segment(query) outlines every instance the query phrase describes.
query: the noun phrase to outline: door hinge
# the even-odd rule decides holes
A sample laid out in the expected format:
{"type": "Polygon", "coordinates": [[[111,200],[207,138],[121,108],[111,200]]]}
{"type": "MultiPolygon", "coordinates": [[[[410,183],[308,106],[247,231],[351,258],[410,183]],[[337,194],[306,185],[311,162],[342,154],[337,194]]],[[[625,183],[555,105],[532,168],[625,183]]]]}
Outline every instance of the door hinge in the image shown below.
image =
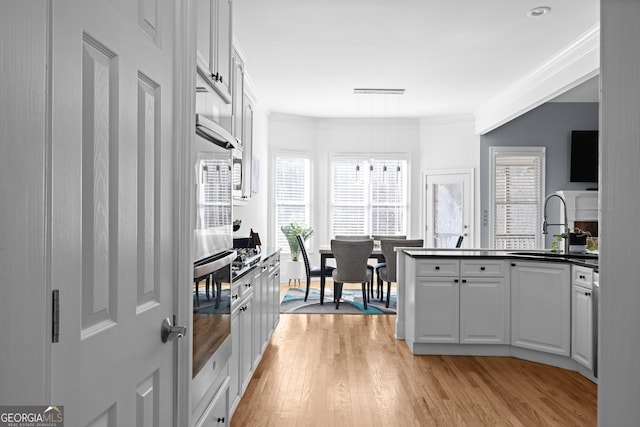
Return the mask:
{"type": "Polygon", "coordinates": [[[56,343],[59,342],[59,290],[52,290],[52,343],[56,343]]]}

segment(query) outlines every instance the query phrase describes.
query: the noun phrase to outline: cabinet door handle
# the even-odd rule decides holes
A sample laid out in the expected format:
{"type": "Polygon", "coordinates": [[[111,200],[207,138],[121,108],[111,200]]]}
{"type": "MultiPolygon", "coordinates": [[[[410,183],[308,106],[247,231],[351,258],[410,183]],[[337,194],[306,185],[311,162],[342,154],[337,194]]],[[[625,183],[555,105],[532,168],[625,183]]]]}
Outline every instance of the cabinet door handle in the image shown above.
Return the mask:
{"type": "Polygon", "coordinates": [[[458,283],[460,281],[458,279],[454,279],[454,283],[458,283]]]}
{"type": "Polygon", "coordinates": [[[511,266],[515,267],[517,265],[515,263],[511,263],[511,266]]]}
{"type": "Polygon", "coordinates": [[[483,266],[481,266],[480,269],[481,271],[485,271],[487,269],[483,266]]]}
{"type": "Polygon", "coordinates": [[[435,270],[439,270],[441,268],[439,266],[435,266],[435,270]]]}
{"type": "Polygon", "coordinates": [[[224,423],[225,421],[225,417],[218,417],[217,420],[218,423],[224,423]]]}
{"type": "Polygon", "coordinates": [[[466,279],[462,279],[462,283],[467,283],[467,280],[466,279]]]}
{"type": "Polygon", "coordinates": [[[584,275],[579,275],[579,278],[583,280],[587,279],[586,278],[584,275]]]}

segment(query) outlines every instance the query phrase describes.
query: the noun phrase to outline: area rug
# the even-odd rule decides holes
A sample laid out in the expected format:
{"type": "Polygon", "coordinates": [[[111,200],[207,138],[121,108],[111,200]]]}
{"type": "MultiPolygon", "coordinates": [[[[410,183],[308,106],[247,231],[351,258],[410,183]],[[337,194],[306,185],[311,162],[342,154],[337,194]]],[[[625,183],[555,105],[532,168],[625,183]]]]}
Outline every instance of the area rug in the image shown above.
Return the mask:
{"type": "Polygon", "coordinates": [[[325,288],[324,304],[320,305],[320,293],[319,289],[310,289],[308,300],[304,302],[305,288],[289,288],[280,305],[280,312],[285,313],[308,314],[396,314],[396,309],[397,305],[395,291],[392,289],[389,309],[385,307],[386,300],[382,302],[377,298],[372,298],[368,301],[366,311],[364,307],[361,290],[343,290],[340,304],[337,310],[333,301],[333,289],[325,288]]]}

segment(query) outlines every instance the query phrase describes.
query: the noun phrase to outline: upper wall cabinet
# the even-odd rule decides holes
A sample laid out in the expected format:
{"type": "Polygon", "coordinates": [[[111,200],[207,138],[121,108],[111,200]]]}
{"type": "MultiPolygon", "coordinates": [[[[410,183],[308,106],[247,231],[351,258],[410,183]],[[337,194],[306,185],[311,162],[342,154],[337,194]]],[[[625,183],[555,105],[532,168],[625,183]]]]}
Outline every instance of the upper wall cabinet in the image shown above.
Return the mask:
{"type": "Polygon", "coordinates": [[[244,97],[244,84],[245,62],[244,60],[235,48],[232,51],[232,65],[233,69],[232,92],[232,109],[233,133],[239,145],[243,147],[243,113],[244,109],[243,105],[244,97]]]}
{"type": "Polygon", "coordinates": [[[232,103],[231,88],[232,63],[231,59],[232,43],[232,0],[198,0],[197,13],[198,17],[197,40],[198,64],[201,74],[206,75],[209,83],[226,103],[232,103]]]}

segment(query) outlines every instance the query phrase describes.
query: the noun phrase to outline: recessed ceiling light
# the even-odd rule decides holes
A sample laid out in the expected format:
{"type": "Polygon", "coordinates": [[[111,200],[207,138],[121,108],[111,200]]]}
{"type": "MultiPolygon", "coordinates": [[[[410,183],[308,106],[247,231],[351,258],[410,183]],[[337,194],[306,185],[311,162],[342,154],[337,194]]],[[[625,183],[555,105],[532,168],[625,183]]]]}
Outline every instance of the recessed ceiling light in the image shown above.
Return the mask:
{"type": "Polygon", "coordinates": [[[528,17],[535,18],[540,17],[548,14],[551,12],[551,8],[546,6],[540,6],[542,7],[537,7],[530,10],[526,13],[528,17]]]}

